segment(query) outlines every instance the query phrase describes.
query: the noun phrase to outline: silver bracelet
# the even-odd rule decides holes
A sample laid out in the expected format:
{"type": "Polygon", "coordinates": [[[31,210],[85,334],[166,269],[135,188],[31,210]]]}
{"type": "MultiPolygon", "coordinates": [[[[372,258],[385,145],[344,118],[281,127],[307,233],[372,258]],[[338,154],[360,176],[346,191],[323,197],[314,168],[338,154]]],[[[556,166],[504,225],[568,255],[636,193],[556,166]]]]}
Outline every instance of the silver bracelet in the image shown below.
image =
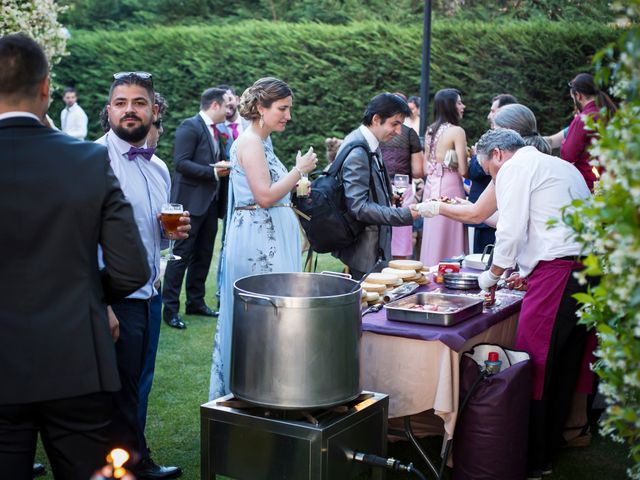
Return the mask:
{"type": "Polygon", "coordinates": [[[302,178],[304,176],[302,171],[296,166],[295,167],[294,165],[293,170],[296,170],[299,174],[300,178],[302,178]]]}

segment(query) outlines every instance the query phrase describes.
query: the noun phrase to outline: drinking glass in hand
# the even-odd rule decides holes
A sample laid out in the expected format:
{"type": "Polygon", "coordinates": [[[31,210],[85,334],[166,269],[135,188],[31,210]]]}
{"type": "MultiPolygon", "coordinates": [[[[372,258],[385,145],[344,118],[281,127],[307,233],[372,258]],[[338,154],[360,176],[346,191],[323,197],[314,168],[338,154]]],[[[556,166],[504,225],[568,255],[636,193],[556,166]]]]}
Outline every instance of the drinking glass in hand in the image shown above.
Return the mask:
{"type": "Polygon", "coordinates": [[[176,260],[180,260],[181,257],[173,254],[173,246],[178,233],[178,227],[181,225],[180,218],[183,214],[183,205],[171,203],[162,204],[160,218],[165,234],[169,239],[169,252],[164,256],[162,258],[168,261],[176,260]]]}
{"type": "Polygon", "coordinates": [[[394,194],[400,197],[396,201],[396,206],[401,208],[403,196],[410,185],[409,180],[409,176],[401,174],[394,174],[393,185],[394,194]]]}

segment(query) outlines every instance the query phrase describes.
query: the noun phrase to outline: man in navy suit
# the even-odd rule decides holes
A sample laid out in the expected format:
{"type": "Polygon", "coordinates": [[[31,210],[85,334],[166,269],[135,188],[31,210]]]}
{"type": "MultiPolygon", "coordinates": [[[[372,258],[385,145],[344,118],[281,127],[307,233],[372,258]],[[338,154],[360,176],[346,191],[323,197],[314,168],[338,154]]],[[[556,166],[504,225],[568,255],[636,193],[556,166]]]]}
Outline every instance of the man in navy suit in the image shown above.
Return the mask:
{"type": "Polygon", "coordinates": [[[180,329],[187,328],[179,314],[179,295],[186,270],[186,314],[216,316],[215,312],[207,306],[204,299],[206,278],[210,267],[219,218],[223,218],[226,208],[226,193],[228,186],[229,167],[221,134],[216,125],[224,122],[228,103],[232,100],[231,95],[226,89],[208,88],[201,96],[200,113],[183,121],[177,129],[174,147],[174,166],[175,170],[171,195],[172,202],[182,204],[191,214],[191,231],[188,239],[176,241],[174,252],[182,259],[169,262],[166,268],[163,287],[164,319],[169,326],[180,329]]]}
{"type": "Polygon", "coordinates": [[[0,345],[0,479],[32,479],[34,457],[39,432],[56,478],[85,480],[104,463],[109,446],[108,431],[112,416],[112,393],[120,389],[114,344],[118,334],[117,322],[109,323],[106,304],[123,298],[144,285],[151,273],[132,211],[110,166],[107,149],[99,145],[81,141],[43,126],[40,121],[47,111],[49,95],[48,64],[42,49],[30,38],[21,33],[0,38],[0,207],[13,227],[4,229],[0,242],[0,345]],[[103,251],[104,269],[98,269],[98,245],[103,251]]]}

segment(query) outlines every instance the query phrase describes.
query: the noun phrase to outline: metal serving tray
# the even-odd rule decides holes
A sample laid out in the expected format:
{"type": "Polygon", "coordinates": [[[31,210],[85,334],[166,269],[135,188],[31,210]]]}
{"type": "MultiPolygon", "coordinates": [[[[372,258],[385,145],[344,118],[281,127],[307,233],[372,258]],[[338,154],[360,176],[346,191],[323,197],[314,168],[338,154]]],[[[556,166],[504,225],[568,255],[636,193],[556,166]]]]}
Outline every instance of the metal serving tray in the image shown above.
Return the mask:
{"type": "Polygon", "coordinates": [[[388,320],[442,326],[451,326],[477,314],[483,312],[483,298],[460,295],[436,293],[422,292],[385,305],[388,320]],[[442,312],[423,311],[406,308],[413,304],[417,304],[421,305],[430,304],[443,308],[455,308],[452,311],[442,312]]]}

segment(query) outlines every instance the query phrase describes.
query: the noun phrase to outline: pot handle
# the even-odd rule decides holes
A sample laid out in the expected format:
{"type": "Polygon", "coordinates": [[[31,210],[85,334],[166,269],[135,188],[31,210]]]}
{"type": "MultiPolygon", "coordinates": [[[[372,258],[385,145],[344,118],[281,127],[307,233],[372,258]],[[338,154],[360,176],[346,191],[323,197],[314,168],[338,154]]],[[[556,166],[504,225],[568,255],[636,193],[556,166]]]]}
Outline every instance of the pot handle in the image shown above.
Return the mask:
{"type": "Polygon", "coordinates": [[[256,299],[263,300],[269,303],[277,310],[277,306],[275,302],[269,297],[255,294],[243,293],[238,292],[238,294],[243,300],[248,301],[248,299],[256,299]]]}
{"type": "Polygon", "coordinates": [[[485,256],[489,255],[489,266],[491,266],[492,257],[494,248],[494,244],[487,244],[484,248],[481,257],[481,263],[485,263],[484,260],[485,256]]]}
{"type": "Polygon", "coordinates": [[[343,278],[352,279],[352,276],[349,274],[337,272],[329,271],[322,271],[321,274],[324,275],[335,276],[343,278]]]}

